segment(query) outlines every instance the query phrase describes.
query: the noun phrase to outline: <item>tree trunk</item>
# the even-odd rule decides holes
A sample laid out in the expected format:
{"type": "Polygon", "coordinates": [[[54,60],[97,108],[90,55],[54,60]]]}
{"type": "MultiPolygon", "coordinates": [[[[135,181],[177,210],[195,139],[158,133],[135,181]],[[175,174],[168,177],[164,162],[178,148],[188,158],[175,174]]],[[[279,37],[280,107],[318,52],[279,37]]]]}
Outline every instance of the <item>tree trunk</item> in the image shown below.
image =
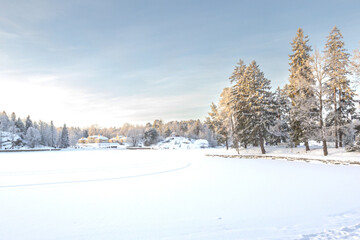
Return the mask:
{"type": "Polygon", "coordinates": [[[306,148],[306,151],[310,151],[310,149],[308,141],[305,141],[304,144],[306,148]]]}
{"type": "Polygon", "coordinates": [[[323,150],[324,156],[327,156],[328,155],[327,144],[325,139],[321,142],[323,142],[323,150]]]}
{"type": "Polygon", "coordinates": [[[336,89],[334,89],[334,124],[335,140],[335,148],[338,148],[338,129],[337,114],[337,110],[336,93],[336,89]]]}
{"type": "Polygon", "coordinates": [[[226,136],[225,142],[226,146],[226,150],[228,150],[228,137],[226,136]]]}
{"type": "Polygon", "coordinates": [[[339,147],[343,147],[342,140],[343,133],[339,130],[339,134],[338,132],[339,138],[339,147]]]}
{"type": "Polygon", "coordinates": [[[267,153],[266,152],[264,146],[264,140],[262,136],[260,136],[259,141],[262,155],[263,154],[267,153]]]}
{"type": "MultiPolygon", "coordinates": [[[[323,115],[322,117],[323,112],[322,97],[322,91],[320,88],[320,99],[319,97],[320,104],[319,115],[320,121],[320,125],[321,137],[323,145],[323,152],[324,156],[326,156],[328,155],[327,144],[325,137],[323,123],[323,115]]],[[[321,86],[320,87],[321,89],[321,86]]]]}
{"type": "MultiPolygon", "coordinates": [[[[338,124],[340,125],[338,130],[339,142],[339,147],[343,147],[342,142],[342,136],[343,134],[341,130],[342,122],[341,120],[338,124]]],[[[342,111],[342,97],[340,89],[339,91],[339,107],[338,114],[339,118],[340,118],[342,111]]]]}

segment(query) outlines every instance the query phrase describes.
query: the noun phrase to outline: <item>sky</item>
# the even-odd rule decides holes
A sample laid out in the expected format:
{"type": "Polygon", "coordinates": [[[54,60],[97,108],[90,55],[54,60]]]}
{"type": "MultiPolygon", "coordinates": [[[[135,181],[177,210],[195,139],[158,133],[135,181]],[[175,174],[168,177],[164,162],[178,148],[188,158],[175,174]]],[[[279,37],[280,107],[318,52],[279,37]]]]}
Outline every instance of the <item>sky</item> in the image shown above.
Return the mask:
{"type": "Polygon", "coordinates": [[[230,86],[229,78],[237,62],[242,59],[247,63],[255,59],[266,77],[272,81],[272,87],[282,86],[288,81],[289,55],[291,51],[290,43],[300,26],[309,37],[311,46],[323,50],[327,35],[335,25],[341,30],[348,53],[359,47],[360,37],[360,0],[297,1],[293,0],[275,1],[232,1],[166,0],[131,1],[109,0],[98,1],[66,0],[61,1],[43,0],[0,0],[0,110],[5,110],[9,115],[12,111],[24,119],[29,114],[33,120],[54,121],[55,125],[62,125],[86,127],[95,124],[103,127],[120,126],[124,123],[143,124],[160,118],[164,121],[196,119],[204,120],[209,112],[211,102],[217,102],[222,89],[230,86]]]}

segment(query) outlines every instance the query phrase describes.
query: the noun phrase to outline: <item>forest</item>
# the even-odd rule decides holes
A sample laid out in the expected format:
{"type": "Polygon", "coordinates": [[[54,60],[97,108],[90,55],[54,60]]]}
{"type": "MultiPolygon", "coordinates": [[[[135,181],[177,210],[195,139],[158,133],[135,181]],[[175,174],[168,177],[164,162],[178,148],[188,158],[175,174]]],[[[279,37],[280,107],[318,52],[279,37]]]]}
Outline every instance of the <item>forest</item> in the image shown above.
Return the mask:
{"type": "Polygon", "coordinates": [[[355,89],[359,87],[360,65],[360,57],[359,50],[355,50],[352,58],[347,51],[340,30],[335,26],[328,36],[323,50],[313,49],[309,44],[309,38],[300,27],[291,43],[292,51],[289,56],[289,72],[288,83],[282,87],[278,87],[275,91],[271,91],[271,82],[260,69],[258,64],[254,61],[247,65],[241,59],[236,66],[230,78],[231,86],[223,89],[218,105],[211,103],[211,110],[206,121],[210,128],[216,133],[218,141],[224,143],[227,147],[232,146],[237,149],[251,145],[260,147],[262,154],[266,153],[265,144],[274,145],[284,144],[290,147],[294,147],[303,144],[309,152],[311,141],[321,142],[324,156],[328,155],[328,145],[330,144],[337,148],[346,146],[348,151],[360,150],[360,141],[359,137],[360,127],[359,102],[355,89]]]}

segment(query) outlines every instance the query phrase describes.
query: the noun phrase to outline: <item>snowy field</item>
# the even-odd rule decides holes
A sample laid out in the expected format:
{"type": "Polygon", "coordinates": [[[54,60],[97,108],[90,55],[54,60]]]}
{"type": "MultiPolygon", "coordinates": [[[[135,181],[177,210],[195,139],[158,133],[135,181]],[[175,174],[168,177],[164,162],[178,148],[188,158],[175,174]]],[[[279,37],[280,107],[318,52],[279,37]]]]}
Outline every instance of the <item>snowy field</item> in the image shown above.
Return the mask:
{"type": "Polygon", "coordinates": [[[205,153],[214,153],[218,150],[103,150],[15,153],[0,153],[0,239],[12,240],[91,239],[245,239],[360,239],[360,166],[328,165],[316,163],[277,161],[258,159],[236,159],[213,157],[206,157],[205,153]]]}

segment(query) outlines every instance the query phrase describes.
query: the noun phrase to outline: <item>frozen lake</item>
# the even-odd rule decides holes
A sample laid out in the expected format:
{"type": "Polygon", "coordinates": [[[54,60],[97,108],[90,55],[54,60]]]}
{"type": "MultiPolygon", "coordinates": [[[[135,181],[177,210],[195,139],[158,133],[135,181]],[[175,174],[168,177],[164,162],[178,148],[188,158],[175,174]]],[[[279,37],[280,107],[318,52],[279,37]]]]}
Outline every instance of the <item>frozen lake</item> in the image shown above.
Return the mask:
{"type": "Polygon", "coordinates": [[[98,150],[92,151],[31,152],[27,153],[0,153],[0,239],[13,240],[34,239],[38,240],[61,239],[231,239],[325,239],[335,237],[342,239],[353,239],[360,236],[360,192],[358,188],[360,181],[360,167],[255,159],[229,159],[206,157],[207,150],[162,151],[148,150],[135,151],[123,150],[98,150]]]}

